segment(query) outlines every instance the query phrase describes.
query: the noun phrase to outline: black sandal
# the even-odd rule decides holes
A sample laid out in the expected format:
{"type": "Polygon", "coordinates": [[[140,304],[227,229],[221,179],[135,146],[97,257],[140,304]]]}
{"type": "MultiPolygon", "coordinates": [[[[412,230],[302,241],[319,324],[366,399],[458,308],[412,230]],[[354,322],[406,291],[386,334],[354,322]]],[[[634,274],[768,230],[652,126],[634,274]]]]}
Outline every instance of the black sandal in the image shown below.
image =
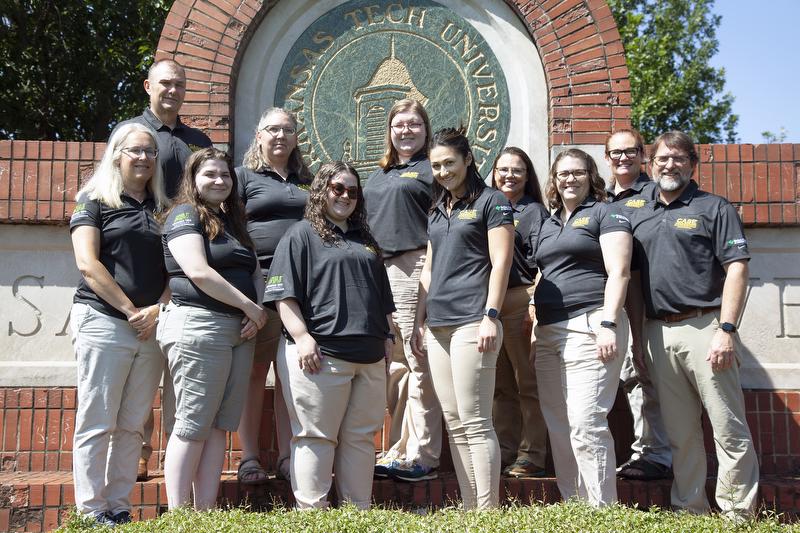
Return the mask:
{"type": "Polygon", "coordinates": [[[267,473],[260,463],[259,458],[255,456],[252,456],[241,460],[237,473],[238,482],[244,485],[257,485],[266,482],[269,478],[267,473]]]}

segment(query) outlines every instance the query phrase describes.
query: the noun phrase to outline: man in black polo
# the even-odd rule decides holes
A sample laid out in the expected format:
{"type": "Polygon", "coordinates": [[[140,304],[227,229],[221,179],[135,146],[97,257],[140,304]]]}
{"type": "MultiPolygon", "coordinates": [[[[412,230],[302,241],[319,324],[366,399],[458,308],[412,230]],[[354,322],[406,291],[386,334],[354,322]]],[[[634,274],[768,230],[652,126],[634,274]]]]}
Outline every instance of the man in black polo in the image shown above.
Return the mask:
{"type": "MultiPolygon", "coordinates": [[[[143,114],[118,124],[117,128],[124,124],[133,122],[141,124],[152,130],[155,134],[158,145],[158,159],[161,165],[167,195],[173,200],[177,194],[185,162],[192,152],[212,145],[210,138],[199,130],[185,125],[181,120],[179,114],[186,92],[186,77],[184,68],[174,60],[165,59],[153,63],[144,82],[144,87],[149,96],[150,104],[143,114]]],[[[170,375],[165,365],[162,410],[165,432],[170,433],[174,421],[174,393],[172,389],[170,375]]],[[[154,421],[152,413],[144,428],[142,453],[137,476],[140,481],[148,477],[147,463],[152,453],[151,439],[154,421]]]]}
{"type": "MultiPolygon", "coordinates": [[[[668,438],[661,417],[657,392],[645,369],[635,367],[632,349],[627,349],[620,377],[632,415],[635,439],[631,446],[632,454],[629,460],[617,469],[617,475],[622,478],[642,480],[670,479],[672,459],[668,438]]],[[[623,212],[638,209],[657,196],[658,188],[643,169],[645,154],[644,140],[639,132],[633,129],[622,129],[610,134],[605,143],[605,160],[612,172],[611,182],[607,189],[608,200],[623,207],[623,212]]],[[[639,272],[632,272],[631,276],[637,276],[639,272]]]]}
{"type": "Polygon", "coordinates": [[[155,132],[158,144],[159,157],[164,177],[167,195],[171,198],[175,198],[185,162],[193,151],[211,146],[211,141],[208,136],[198,129],[192,128],[182,123],[179,114],[186,92],[186,77],[184,68],[174,60],[165,59],[153,63],[148,72],[148,76],[144,83],[144,87],[149,96],[150,102],[149,106],[141,115],[123,122],[117,126],[130,122],[136,122],[146,126],[155,132]]]}
{"type": "Polygon", "coordinates": [[[754,512],[758,489],[759,467],[747,421],[738,368],[742,351],[736,327],[743,308],[747,286],[749,253],[741,222],[734,207],[724,198],[699,190],[697,183],[691,179],[698,157],[692,139],[682,132],[668,132],[655,139],[651,170],[659,189],[658,198],[630,214],[634,234],[634,260],[641,272],[641,286],[647,319],[644,334],[647,343],[646,364],[661,401],[661,411],[672,449],[674,476],[671,497],[673,507],[697,513],[709,512],[705,489],[707,465],[701,423],[702,410],[706,410],[712,428],[719,465],[716,492],[716,502],[727,516],[737,519],[754,512]]]}

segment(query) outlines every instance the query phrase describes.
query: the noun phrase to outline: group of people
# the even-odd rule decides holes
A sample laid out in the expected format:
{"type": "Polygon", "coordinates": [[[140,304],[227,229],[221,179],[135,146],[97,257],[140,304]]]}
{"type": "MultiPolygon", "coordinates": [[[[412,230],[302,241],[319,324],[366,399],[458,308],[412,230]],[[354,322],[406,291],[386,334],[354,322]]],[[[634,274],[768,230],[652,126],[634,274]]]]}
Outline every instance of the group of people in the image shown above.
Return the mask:
{"type": "Polygon", "coordinates": [[[117,126],[93,175],[79,193],[69,229],[82,279],[74,299],[71,321],[78,368],[78,402],[73,459],[77,510],[108,526],[130,521],[129,493],[148,457],[154,395],[163,376],[162,407],[167,444],[164,467],[169,507],[211,508],[216,503],[228,432],[238,431],[243,453],[238,474],[241,483],[260,484],[269,477],[261,462],[258,439],[267,371],[274,364],[278,475],[290,480],[297,508],[325,508],[334,478],[339,498],[363,509],[370,506],[373,476],[415,481],[437,477],[444,421],[465,510],[499,506],[500,476],[543,476],[548,434],[559,489],[564,498],[578,496],[599,507],[616,501],[616,475],[649,480],[674,474],[672,503],[677,508],[706,513],[705,467],[700,415],[704,407],[712,423],[720,466],[717,503],[733,515],[753,512],[759,470],[746,422],[738,371],[737,327],[747,281],[747,245],[736,210],[724,199],[699,190],[691,177],[698,158],[690,137],[673,131],[656,138],[648,177],[644,141],[633,129],[609,135],[605,155],[614,177],[607,187],[591,155],[571,148],[556,155],[542,192],[531,159],[520,148],[505,147],[494,161],[488,186],[478,171],[465,131],[448,127],[434,131],[425,108],[414,100],[399,100],[388,113],[384,156],[363,187],[358,171],[346,162],[325,162],[313,177],[298,151],[297,119],[283,108],[266,109],[239,168],[200,132],[182,124],[178,115],[186,89],[182,66],[168,59],[152,65],[145,84],[151,103],[143,115],[117,126]],[[632,459],[617,471],[614,444],[606,421],[622,377],[630,395],[637,436],[632,459]],[[376,461],[374,441],[389,406],[391,448],[376,461]]]}

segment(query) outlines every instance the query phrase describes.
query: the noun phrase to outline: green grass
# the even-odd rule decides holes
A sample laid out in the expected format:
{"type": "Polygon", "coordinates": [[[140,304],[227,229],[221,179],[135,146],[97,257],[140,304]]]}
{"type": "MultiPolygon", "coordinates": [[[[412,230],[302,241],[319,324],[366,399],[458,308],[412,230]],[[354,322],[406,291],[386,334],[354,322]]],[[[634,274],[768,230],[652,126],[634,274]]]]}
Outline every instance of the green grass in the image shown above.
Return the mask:
{"type": "MultiPolygon", "coordinates": [[[[711,532],[800,532],[800,525],[781,524],[774,515],[736,525],[719,516],[697,516],[654,509],[646,512],[619,505],[597,510],[577,501],[550,505],[512,506],[501,510],[478,512],[463,512],[453,508],[423,513],[376,508],[367,512],[360,512],[351,507],[322,511],[300,512],[281,509],[265,513],[252,512],[242,509],[196,513],[187,509],[167,513],[155,520],[135,523],[115,528],[115,532],[179,533],[220,532],[244,533],[257,532],[301,532],[316,533],[345,532],[349,533],[364,532],[470,532],[510,533],[515,532],[618,532],[622,533],[711,532]]],[[[73,533],[91,530],[90,523],[74,515],[58,532],[73,533]]]]}

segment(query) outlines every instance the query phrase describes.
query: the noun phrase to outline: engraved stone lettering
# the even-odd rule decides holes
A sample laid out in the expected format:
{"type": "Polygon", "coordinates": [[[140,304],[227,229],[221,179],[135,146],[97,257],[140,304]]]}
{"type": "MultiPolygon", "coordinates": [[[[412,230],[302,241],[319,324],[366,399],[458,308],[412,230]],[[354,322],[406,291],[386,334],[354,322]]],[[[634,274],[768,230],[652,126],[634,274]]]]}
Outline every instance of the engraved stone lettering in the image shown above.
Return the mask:
{"type": "Polygon", "coordinates": [[[38,284],[40,288],[44,288],[44,276],[23,275],[17,278],[12,285],[12,296],[24,303],[32,309],[36,323],[35,327],[30,332],[21,332],[15,329],[11,321],[8,322],[8,336],[15,334],[24,337],[29,337],[37,334],[40,330],[42,326],[42,322],[41,318],[42,314],[38,307],[20,294],[20,284],[27,279],[35,280],[38,284]]]}

